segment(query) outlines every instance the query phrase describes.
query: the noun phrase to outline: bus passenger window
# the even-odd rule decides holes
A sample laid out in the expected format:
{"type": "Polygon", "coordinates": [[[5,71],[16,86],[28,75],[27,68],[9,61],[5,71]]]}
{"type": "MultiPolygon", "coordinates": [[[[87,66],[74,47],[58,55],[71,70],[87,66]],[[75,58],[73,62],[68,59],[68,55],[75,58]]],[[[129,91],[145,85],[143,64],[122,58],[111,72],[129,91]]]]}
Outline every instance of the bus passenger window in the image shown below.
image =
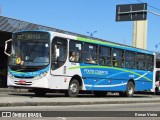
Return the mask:
{"type": "Polygon", "coordinates": [[[96,62],[94,60],[90,54],[88,58],[87,57],[85,62],[88,63],[95,64],[96,62]]]}
{"type": "Polygon", "coordinates": [[[69,43],[69,61],[72,62],[82,62],[82,43],[78,41],[71,40],[69,43]]]}
{"type": "Polygon", "coordinates": [[[118,65],[118,60],[117,62],[115,58],[113,58],[113,66],[117,67],[118,65]]]}
{"type": "Polygon", "coordinates": [[[98,53],[97,55],[98,51],[97,53],[98,49],[97,50],[98,46],[97,45],[89,44],[85,43],[84,46],[84,57],[85,63],[89,63],[94,64],[98,63],[98,53]]]}
{"type": "Polygon", "coordinates": [[[125,54],[125,67],[128,68],[135,68],[135,53],[130,51],[126,51],[125,54]]]}
{"type": "Polygon", "coordinates": [[[99,59],[99,64],[102,65],[111,66],[111,48],[102,46],[100,46],[99,59]]]}
{"type": "Polygon", "coordinates": [[[79,54],[77,52],[73,52],[69,54],[71,55],[69,59],[70,59],[70,61],[74,62],[72,61],[78,62],[79,60],[79,54]]]}
{"type": "Polygon", "coordinates": [[[51,59],[52,65],[52,69],[54,70],[64,65],[65,62],[67,57],[67,40],[63,38],[56,37],[53,39],[52,46],[52,61],[51,59]]]}
{"type": "Polygon", "coordinates": [[[153,65],[154,67],[153,62],[153,56],[151,55],[147,55],[146,58],[146,66],[147,70],[152,71],[153,69],[153,65]]]}
{"type": "Polygon", "coordinates": [[[124,51],[120,49],[114,49],[113,52],[113,63],[112,61],[113,65],[113,66],[118,67],[124,67],[124,51]]]}
{"type": "Polygon", "coordinates": [[[136,68],[140,70],[145,70],[146,69],[145,62],[145,54],[139,53],[137,53],[136,56],[136,68]]]}

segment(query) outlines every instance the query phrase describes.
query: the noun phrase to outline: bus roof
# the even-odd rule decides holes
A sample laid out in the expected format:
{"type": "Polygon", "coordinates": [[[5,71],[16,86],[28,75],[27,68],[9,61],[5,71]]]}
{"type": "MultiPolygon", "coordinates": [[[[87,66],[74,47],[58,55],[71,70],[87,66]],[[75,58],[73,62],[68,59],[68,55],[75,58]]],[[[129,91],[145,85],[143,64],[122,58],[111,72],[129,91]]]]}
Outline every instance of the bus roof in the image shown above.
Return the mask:
{"type": "MultiPolygon", "coordinates": [[[[62,37],[66,36],[68,38],[72,39],[76,37],[78,41],[80,41],[92,43],[106,46],[110,46],[114,48],[120,48],[118,49],[128,50],[132,51],[137,52],[148,54],[154,55],[155,53],[155,52],[139,48],[133,47],[131,46],[118,43],[109,41],[107,40],[102,39],[89,36],[79,34],[75,33],[70,34],[72,33],[70,32],[65,31],[61,32],[63,31],[57,32],[53,31],[39,30],[25,30],[25,31],[26,32],[37,31],[41,32],[39,31],[44,32],[52,32],[56,34],[57,36],[62,37]]],[[[20,32],[24,32],[24,31],[19,31],[20,32]]],[[[18,33],[17,31],[16,33],[18,33]]]]}
{"type": "Polygon", "coordinates": [[[99,45],[110,46],[114,48],[120,48],[118,49],[128,50],[136,52],[144,53],[154,55],[155,53],[155,52],[147,50],[134,47],[127,45],[117,43],[106,40],[101,39],[93,37],[82,35],[78,34],[77,36],[73,35],[66,34],[62,33],[54,32],[55,34],[62,37],[62,36],[64,37],[65,35],[67,39],[68,38],[73,39],[73,37],[76,37],[78,41],[81,41],[91,43],[97,44],[99,45]]]}

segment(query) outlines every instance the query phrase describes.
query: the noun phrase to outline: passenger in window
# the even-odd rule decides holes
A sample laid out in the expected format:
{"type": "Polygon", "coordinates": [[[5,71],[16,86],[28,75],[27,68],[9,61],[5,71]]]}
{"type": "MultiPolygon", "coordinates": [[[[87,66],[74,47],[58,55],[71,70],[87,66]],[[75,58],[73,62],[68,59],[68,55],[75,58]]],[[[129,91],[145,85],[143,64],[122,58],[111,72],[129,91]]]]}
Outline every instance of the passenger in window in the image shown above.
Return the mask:
{"type": "Polygon", "coordinates": [[[118,61],[115,60],[117,59],[113,58],[113,66],[118,66],[118,61]]]}
{"type": "Polygon", "coordinates": [[[91,55],[89,55],[89,58],[86,58],[86,62],[89,63],[95,64],[96,63],[93,59],[91,55]]]}
{"type": "Polygon", "coordinates": [[[96,63],[93,59],[89,61],[91,62],[89,63],[95,64],[96,63]]]}
{"type": "Polygon", "coordinates": [[[70,61],[77,62],[78,62],[79,58],[79,57],[78,53],[74,52],[72,52],[72,54],[70,58],[70,61]]]}

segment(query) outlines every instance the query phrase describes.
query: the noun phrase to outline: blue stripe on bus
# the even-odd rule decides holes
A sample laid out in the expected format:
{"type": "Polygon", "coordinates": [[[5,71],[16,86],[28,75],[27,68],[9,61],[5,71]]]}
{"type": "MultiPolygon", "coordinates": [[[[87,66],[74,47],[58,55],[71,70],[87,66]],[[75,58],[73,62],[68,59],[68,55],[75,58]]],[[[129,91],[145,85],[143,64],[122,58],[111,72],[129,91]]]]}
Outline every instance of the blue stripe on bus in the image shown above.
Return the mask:
{"type": "Polygon", "coordinates": [[[132,79],[135,81],[135,89],[136,91],[141,90],[145,90],[150,89],[152,88],[153,76],[153,71],[136,70],[132,69],[120,68],[106,66],[102,66],[87,64],[82,63],[81,65],[80,63],[80,67],[71,67],[70,70],[79,69],[81,70],[82,77],[84,78],[84,85],[87,91],[88,90],[97,90],[116,91],[124,91],[126,90],[126,86],[129,80],[132,79]]]}
{"type": "Polygon", "coordinates": [[[14,71],[9,68],[8,69],[10,74],[14,76],[21,77],[35,77],[41,75],[43,73],[48,71],[50,67],[51,66],[48,66],[44,69],[32,72],[20,72],[14,71]]]}

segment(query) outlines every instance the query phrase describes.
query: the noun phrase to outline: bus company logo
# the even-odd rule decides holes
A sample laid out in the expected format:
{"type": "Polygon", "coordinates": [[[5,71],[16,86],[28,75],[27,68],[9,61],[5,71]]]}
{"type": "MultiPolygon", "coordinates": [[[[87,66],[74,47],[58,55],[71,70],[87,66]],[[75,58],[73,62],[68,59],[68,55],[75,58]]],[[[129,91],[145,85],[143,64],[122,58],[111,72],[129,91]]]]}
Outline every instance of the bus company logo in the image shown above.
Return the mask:
{"type": "Polygon", "coordinates": [[[108,71],[99,70],[89,69],[84,69],[84,73],[87,74],[100,75],[108,75],[108,71]]]}
{"type": "Polygon", "coordinates": [[[12,20],[14,19],[8,19],[8,22],[10,25],[11,26],[14,28],[16,28],[20,29],[24,28],[30,24],[22,21],[12,20]]]}
{"type": "Polygon", "coordinates": [[[2,117],[12,117],[11,114],[11,112],[2,112],[2,117]]]}

